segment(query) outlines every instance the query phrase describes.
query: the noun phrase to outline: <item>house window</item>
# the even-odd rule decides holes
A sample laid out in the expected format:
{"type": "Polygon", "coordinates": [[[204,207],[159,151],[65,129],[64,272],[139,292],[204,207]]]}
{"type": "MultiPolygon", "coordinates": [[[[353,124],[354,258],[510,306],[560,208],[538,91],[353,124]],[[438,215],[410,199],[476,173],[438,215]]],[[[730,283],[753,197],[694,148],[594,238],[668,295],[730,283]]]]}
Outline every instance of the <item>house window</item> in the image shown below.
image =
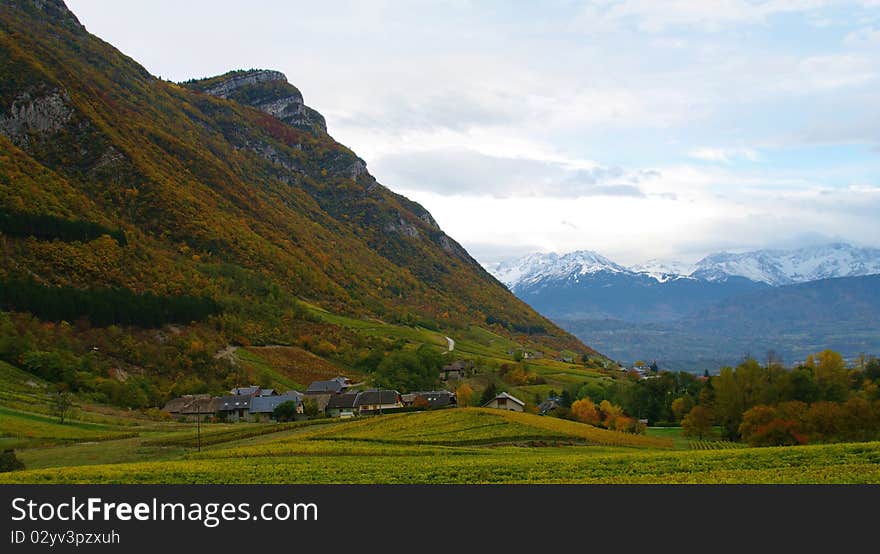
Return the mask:
{"type": "Polygon", "coordinates": [[[501,399],[497,399],[497,402],[498,406],[506,406],[506,399],[502,398],[501,399]]]}

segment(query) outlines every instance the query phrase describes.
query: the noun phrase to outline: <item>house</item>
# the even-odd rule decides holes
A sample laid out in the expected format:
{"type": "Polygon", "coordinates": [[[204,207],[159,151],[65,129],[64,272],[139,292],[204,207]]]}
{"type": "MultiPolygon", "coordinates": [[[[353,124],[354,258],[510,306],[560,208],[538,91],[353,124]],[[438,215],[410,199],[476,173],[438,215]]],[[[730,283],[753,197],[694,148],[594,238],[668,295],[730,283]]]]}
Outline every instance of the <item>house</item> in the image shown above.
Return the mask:
{"type": "Polygon", "coordinates": [[[367,391],[361,391],[356,398],[354,406],[359,414],[372,413],[384,410],[403,407],[402,398],[398,391],[392,390],[369,390],[367,391]]]}
{"type": "Polygon", "coordinates": [[[561,406],[561,398],[559,397],[551,396],[539,404],[538,411],[540,415],[545,415],[561,406]]]}
{"type": "Polygon", "coordinates": [[[482,407],[508,410],[520,412],[524,412],[525,403],[522,401],[505,392],[502,392],[482,407]]]}
{"type": "Polygon", "coordinates": [[[345,391],[351,384],[350,379],[342,377],[337,377],[333,379],[324,381],[315,381],[310,383],[305,393],[307,395],[337,394],[345,391]]]}
{"type": "Polygon", "coordinates": [[[207,394],[201,394],[197,395],[188,395],[170,400],[163,406],[162,410],[173,417],[190,421],[195,421],[196,419],[214,415],[216,411],[214,404],[214,398],[207,394]]]}
{"type": "Polygon", "coordinates": [[[351,417],[357,414],[356,403],[359,392],[351,392],[334,395],[330,397],[325,410],[330,417],[339,417],[344,418],[351,417]]]}
{"type": "Polygon", "coordinates": [[[412,406],[417,404],[417,402],[429,408],[440,408],[453,407],[457,406],[457,399],[455,393],[449,391],[442,390],[438,391],[417,392],[404,395],[400,398],[405,406],[412,406]]]}
{"type": "Polygon", "coordinates": [[[254,397],[250,395],[227,395],[216,399],[215,411],[220,418],[229,421],[250,421],[250,416],[249,411],[251,400],[254,397]]]}
{"type": "Polygon", "coordinates": [[[282,395],[274,394],[276,395],[256,396],[252,397],[250,403],[248,411],[249,419],[255,421],[263,421],[273,419],[273,413],[276,407],[286,402],[294,402],[297,406],[297,413],[303,413],[303,409],[302,394],[296,391],[289,391],[282,395]]]}
{"type": "Polygon", "coordinates": [[[440,371],[442,380],[446,381],[450,379],[460,379],[464,377],[473,370],[474,365],[472,361],[458,360],[442,367],[440,371]]]}

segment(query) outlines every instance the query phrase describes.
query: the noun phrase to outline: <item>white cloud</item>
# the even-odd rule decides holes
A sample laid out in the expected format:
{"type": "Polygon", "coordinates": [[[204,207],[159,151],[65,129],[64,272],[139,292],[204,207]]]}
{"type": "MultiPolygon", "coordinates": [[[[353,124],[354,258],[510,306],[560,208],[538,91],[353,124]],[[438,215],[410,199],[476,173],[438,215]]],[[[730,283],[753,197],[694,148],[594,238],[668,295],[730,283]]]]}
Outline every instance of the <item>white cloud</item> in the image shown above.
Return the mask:
{"type": "Polygon", "coordinates": [[[711,162],[718,162],[728,164],[739,158],[754,162],[759,159],[757,151],[749,148],[720,148],[702,147],[690,151],[688,155],[693,158],[711,162]]]}

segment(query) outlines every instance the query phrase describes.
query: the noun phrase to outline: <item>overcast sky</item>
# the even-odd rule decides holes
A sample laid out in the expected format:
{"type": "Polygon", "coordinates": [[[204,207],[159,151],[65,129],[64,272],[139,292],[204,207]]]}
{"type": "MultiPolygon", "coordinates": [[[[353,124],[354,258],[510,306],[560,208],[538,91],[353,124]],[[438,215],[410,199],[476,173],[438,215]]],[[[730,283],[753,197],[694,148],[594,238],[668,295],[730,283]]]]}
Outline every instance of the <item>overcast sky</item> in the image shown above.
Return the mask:
{"type": "Polygon", "coordinates": [[[531,251],[595,250],[625,265],[659,257],[692,261],[712,251],[797,246],[842,240],[865,246],[880,246],[880,0],[838,1],[808,0],[599,0],[591,2],[389,1],[320,2],[207,0],[131,2],[112,0],[67,0],[86,28],[137,60],[155,75],[178,81],[243,68],[278,68],[326,118],[330,134],[362,156],[379,182],[425,205],[445,230],[484,264],[531,251]]]}

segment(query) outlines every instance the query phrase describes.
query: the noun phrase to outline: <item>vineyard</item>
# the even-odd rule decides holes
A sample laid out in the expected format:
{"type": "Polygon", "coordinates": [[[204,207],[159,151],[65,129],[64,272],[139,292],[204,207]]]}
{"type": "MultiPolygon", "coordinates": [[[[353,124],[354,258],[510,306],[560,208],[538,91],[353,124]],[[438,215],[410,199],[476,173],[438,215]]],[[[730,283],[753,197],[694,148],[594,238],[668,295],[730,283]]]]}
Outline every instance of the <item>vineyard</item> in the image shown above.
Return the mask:
{"type": "Polygon", "coordinates": [[[5,483],[424,483],[432,484],[453,483],[877,483],[880,479],[880,443],[848,444],[752,449],[734,449],[699,451],[610,451],[601,447],[594,452],[589,447],[533,448],[501,447],[456,453],[459,449],[440,450],[429,446],[426,455],[415,455],[396,446],[390,451],[397,455],[374,453],[362,446],[351,452],[346,444],[325,449],[324,441],[305,441],[317,450],[292,452],[287,456],[199,459],[76,467],[0,474],[0,482],[5,483]]]}
{"type": "Polygon", "coordinates": [[[691,450],[717,450],[735,448],[744,448],[745,444],[730,441],[714,440],[697,440],[688,442],[691,450]]]}

